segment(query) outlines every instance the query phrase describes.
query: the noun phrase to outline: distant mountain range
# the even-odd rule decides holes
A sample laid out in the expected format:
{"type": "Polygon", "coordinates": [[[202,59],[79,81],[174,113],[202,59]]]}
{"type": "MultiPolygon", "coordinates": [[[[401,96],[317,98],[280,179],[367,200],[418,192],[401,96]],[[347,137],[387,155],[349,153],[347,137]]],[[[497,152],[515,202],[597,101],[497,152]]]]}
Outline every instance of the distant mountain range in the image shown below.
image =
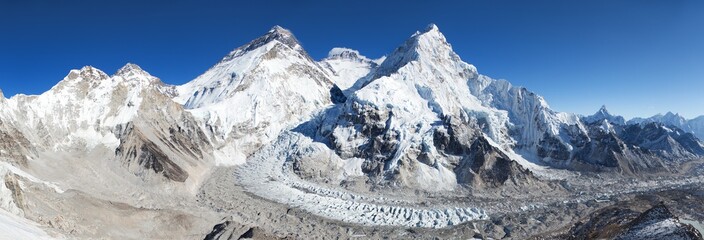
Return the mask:
{"type": "Polygon", "coordinates": [[[470,162],[477,164],[474,150],[485,151],[478,156],[494,156],[512,166],[509,175],[525,175],[526,162],[578,170],[616,168],[629,173],[669,168],[673,159],[688,159],[704,154],[701,141],[686,133],[702,134],[704,118],[688,120],[671,113],[626,122],[622,117],[611,115],[604,106],[595,115],[584,117],[574,114],[553,111],[542,97],[524,88],[479,74],[474,66],[461,60],[436,26],[432,25],[423,31],[418,32],[386,57],[372,61],[352,49],[334,48],[327,58],[317,62],[309,56],[290,31],[277,26],[261,37],[233,51],[201,76],[181,86],[166,85],[136,65],[128,64],[111,76],[91,66],[71,71],[67,77],[46,93],[36,96],[21,95],[1,100],[3,133],[7,136],[2,155],[22,165],[52,152],[85,152],[97,147],[112,149],[114,154],[104,158],[116,158],[132,172],[148,179],[153,172],[174,181],[197,183],[200,173],[215,166],[244,163],[249,156],[278,137],[282,131],[297,131],[326,145],[343,159],[358,158],[363,160],[357,168],[377,184],[393,183],[414,188],[452,188],[457,184],[500,185],[511,178],[482,173],[483,169],[496,169],[491,166],[475,166],[469,170],[470,162]]]}
{"type": "Polygon", "coordinates": [[[700,116],[696,118],[690,119],[686,119],[680,115],[668,111],[665,115],[658,114],[648,118],[635,118],[627,122],[630,124],[640,124],[653,122],[657,122],[662,123],[668,126],[673,126],[694,134],[700,139],[704,138],[704,116],[700,116]]]}
{"type": "MultiPolygon", "coordinates": [[[[480,74],[475,67],[459,58],[437,26],[431,25],[414,34],[387,56],[379,59],[370,59],[351,49],[334,48],[325,59],[317,61],[310,56],[290,31],[277,26],[262,36],[232,51],[197,78],[179,87],[166,84],[134,64],[127,64],[112,75],[89,66],[74,70],[49,91],[36,96],[18,95],[8,99],[0,95],[0,159],[9,165],[2,165],[3,173],[25,176],[22,181],[75,190],[100,199],[114,199],[145,207],[161,207],[165,200],[196,196],[214,171],[227,167],[251,163],[276,166],[251,174],[269,177],[266,183],[280,181],[285,185],[330,197],[337,192],[324,190],[320,186],[353,186],[360,189],[407,189],[432,192],[452,191],[459,188],[490,189],[506,187],[546,189],[554,188],[545,179],[557,178],[550,169],[565,169],[571,172],[612,172],[632,176],[644,173],[677,173],[683,163],[704,157],[704,117],[688,120],[672,113],[628,121],[610,113],[603,107],[592,116],[553,111],[543,97],[525,88],[480,74]],[[289,172],[292,180],[279,180],[289,172]]],[[[292,202],[315,213],[338,220],[364,224],[391,224],[439,228],[488,217],[482,211],[451,208],[441,215],[410,208],[396,211],[385,208],[383,200],[367,206],[378,216],[349,219],[322,204],[313,206],[306,202],[312,196],[297,192],[282,195],[267,189],[261,193],[264,198],[292,202]]],[[[15,178],[1,178],[2,209],[14,214],[30,216],[36,221],[45,213],[32,207],[21,196],[28,193],[10,187],[15,178]]],[[[70,219],[73,224],[84,224],[80,220],[70,219]]],[[[79,232],[91,231],[77,226],[79,232]]]]}

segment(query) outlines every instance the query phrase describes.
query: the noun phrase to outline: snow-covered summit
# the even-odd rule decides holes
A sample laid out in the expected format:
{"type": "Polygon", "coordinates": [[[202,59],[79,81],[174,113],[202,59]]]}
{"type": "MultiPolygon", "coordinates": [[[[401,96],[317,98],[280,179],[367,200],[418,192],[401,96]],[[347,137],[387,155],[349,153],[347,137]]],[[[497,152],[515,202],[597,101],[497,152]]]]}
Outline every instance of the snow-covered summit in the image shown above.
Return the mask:
{"type": "Polygon", "coordinates": [[[305,51],[299,42],[295,37],[289,30],[284,28],[277,25],[273,27],[264,35],[234,50],[227,55],[222,59],[220,63],[227,62],[235,58],[241,57],[247,53],[255,50],[272,42],[278,42],[283,44],[289,48],[292,49],[302,56],[310,59],[309,55],[305,51]]]}
{"type": "Polygon", "coordinates": [[[584,117],[583,120],[584,122],[589,123],[601,122],[603,120],[607,120],[610,124],[625,125],[626,123],[625,119],[621,116],[616,115],[612,115],[607,109],[605,105],[601,105],[603,106],[594,114],[589,116],[584,117]]]}
{"type": "Polygon", "coordinates": [[[460,57],[453,51],[451,46],[447,41],[445,37],[436,25],[432,24],[421,32],[417,32],[414,34],[400,46],[393,51],[380,65],[376,73],[376,77],[385,76],[397,70],[412,61],[425,61],[456,68],[466,68],[466,75],[475,74],[477,69],[471,65],[461,61],[460,57]]]}
{"type": "Polygon", "coordinates": [[[696,136],[701,139],[704,139],[704,115],[693,119],[687,119],[679,114],[677,113],[668,112],[664,114],[658,114],[648,118],[634,118],[628,121],[629,124],[639,124],[644,125],[650,123],[661,123],[667,126],[673,126],[681,129],[687,132],[693,133],[696,136]]]}
{"type": "Polygon", "coordinates": [[[114,81],[121,82],[125,82],[128,86],[137,88],[142,89],[150,88],[154,90],[158,91],[168,96],[175,96],[175,91],[173,86],[165,84],[158,78],[153,76],[148,72],[144,70],[136,64],[132,63],[128,63],[122,67],[110,78],[114,81]]]}
{"type": "Polygon", "coordinates": [[[375,70],[378,64],[382,62],[384,58],[373,60],[366,57],[360,54],[359,51],[347,48],[336,47],[330,50],[327,57],[323,59],[318,64],[327,72],[331,79],[340,89],[345,90],[351,87],[359,80],[365,77],[373,71],[375,70]]]}
{"type": "MultiPolygon", "coordinates": [[[[299,43],[291,32],[276,25],[268,32],[262,36],[232,51],[213,67],[192,81],[177,87],[179,96],[174,99],[188,108],[198,108],[210,104],[216,103],[232,97],[236,93],[253,84],[267,84],[279,79],[289,79],[295,76],[285,76],[292,71],[307,75],[323,85],[331,84],[318,64],[312,60],[299,43]],[[264,77],[266,74],[273,77],[264,77]]],[[[265,87],[256,91],[265,91],[265,87]]]]}
{"type": "Polygon", "coordinates": [[[70,71],[66,78],[63,80],[69,80],[69,81],[78,79],[85,80],[103,80],[109,78],[109,75],[107,74],[103,71],[94,67],[90,66],[85,66],[78,70],[74,69],[70,71]]]}
{"type": "Polygon", "coordinates": [[[465,151],[445,148],[447,142],[456,140],[469,147],[475,140],[480,147],[490,152],[497,146],[506,150],[513,142],[508,135],[509,120],[507,113],[481,101],[469,90],[468,81],[478,76],[474,67],[462,61],[435,25],[422,32],[414,34],[389,55],[380,66],[372,70],[369,76],[361,79],[349,90],[348,100],[332,113],[325,116],[316,136],[328,139],[333,149],[341,156],[363,158],[365,162],[363,171],[373,177],[372,182],[392,179],[401,185],[425,189],[451,189],[459,183],[465,184],[473,175],[458,167],[455,159],[442,156],[455,155],[461,159],[465,151]]]}
{"type": "Polygon", "coordinates": [[[434,31],[439,31],[439,29],[437,25],[433,23],[431,23],[425,28],[425,32],[434,31]]]}
{"type": "Polygon", "coordinates": [[[684,117],[676,113],[670,112],[665,113],[667,114],[661,115],[659,114],[652,118],[652,120],[657,120],[657,121],[671,125],[678,126],[683,126],[687,121],[684,117]]]}
{"type": "Polygon", "coordinates": [[[686,124],[687,121],[684,117],[677,113],[669,112],[662,114],[660,113],[650,117],[646,118],[639,118],[637,117],[627,121],[631,124],[645,124],[653,122],[658,122],[674,126],[681,127],[686,124]]]}
{"type": "Polygon", "coordinates": [[[150,75],[148,72],[144,71],[141,67],[136,64],[132,63],[128,63],[121,68],[113,75],[117,76],[121,76],[142,75],[150,75]]]}
{"type": "Polygon", "coordinates": [[[241,161],[248,155],[277,136],[283,130],[293,126],[331,103],[330,91],[333,85],[327,74],[317,62],[313,61],[301,46],[289,30],[276,26],[264,35],[236,49],[207,71],[192,81],[177,87],[178,95],[173,100],[180,103],[205,124],[205,128],[212,129],[212,135],[237,155],[229,158],[241,161]]]}
{"type": "Polygon", "coordinates": [[[359,52],[359,51],[347,48],[337,47],[335,47],[329,51],[328,55],[325,59],[344,59],[356,61],[369,61],[368,57],[362,56],[359,52]]]}
{"type": "MultiPolygon", "coordinates": [[[[383,61],[369,59],[351,48],[332,48],[327,58],[314,62],[291,32],[278,26],[231,52],[197,78],[179,87],[165,84],[135,64],[129,63],[111,75],[90,66],[71,71],[58,85],[41,95],[4,98],[0,90],[0,160],[10,159],[9,164],[0,164],[0,208],[7,208],[8,199],[20,209],[24,206],[32,218],[49,219],[64,215],[65,220],[41,222],[78,233],[97,229],[72,224],[97,221],[67,213],[88,203],[98,206],[114,206],[123,212],[128,204],[151,214],[164,210],[170,213],[154,217],[169,220],[176,208],[194,209],[193,216],[204,221],[222,216],[223,209],[260,215],[262,206],[274,206],[275,201],[302,210],[291,213],[313,221],[311,226],[327,222],[310,214],[354,224],[386,225],[409,227],[444,227],[487,218],[486,212],[463,200],[488,198],[491,202],[476,204],[495,216],[499,208],[524,211],[545,200],[552,202],[572,198],[577,190],[582,199],[602,198],[596,184],[617,185],[610,176],[572,174],[567,171],[612,171],[624,174],[665,171],[677,173],[679,163],[704,156],[704,145],[691,134],[661,123],[623,125],[623,118],[610,114],[604,106],[590,118],[551,110],[544,97],[506,81],[480,75],[475,67],[459,58],[436,25],[431,26],[410,36],[383,61]],[[35,195],[43,189],[23,183],[46,181],[72,195],[35,195]],[[7,166],[20,166],[43,181],[10,175],[7,166]],[[243,190],[267,199],[266,204],[248,205],[252,197],[238,194],[243,190]],[[513,204],[494,206],[491,201],[521,193],[513,204]],[[540,195],[557,192],[560,198],[533,198],[540,195]],[[217,168],[248,162],[243,168],[217,168]],[[569,169],[556,170],[543,165],[569,169]],[[199,211],[211,209],[213,214],[199,211]]],[[[661,121],[683,123],[680,115],[670,113],[656,117],[661,121]]],[[[629,182],[638,188],[650,188],[652,184],[629,182]]],[[[514,231],[499,230],[501,237],[514,231]]],[[[695,120],[703,127],[704,117],[695,120]]],[[[695,130],[692,119],[686,125],[695,130]]],[[[99,212],[95,216],[115,217],[99,212]]],[[[202,227],[195,220],[192,227],[202,227]]]]}
{"type": "Polygon", "coordinates": [[[335,47],[329,51],[328,55],[320,62],[327,62],[335,60],[363,63],[370,65],[373,67],[375,67],[382,63],[386,59],[386,55],[375,59],[371,59],[363,55],[357,50],[341,47],[335,47]]]}

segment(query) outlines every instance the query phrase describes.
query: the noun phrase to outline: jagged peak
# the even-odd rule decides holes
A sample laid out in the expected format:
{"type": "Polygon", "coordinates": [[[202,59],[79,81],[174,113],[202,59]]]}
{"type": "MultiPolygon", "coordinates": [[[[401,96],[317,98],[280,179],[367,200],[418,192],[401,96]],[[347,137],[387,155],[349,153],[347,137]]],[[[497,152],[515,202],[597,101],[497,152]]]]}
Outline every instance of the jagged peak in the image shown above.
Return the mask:
{"type": "Polygon", "coordinates": [[[270,29],[268,33],[259,38],[264,40],[263,42],[267,43],[275,40],[285,44],[293,49],[300,48],[300,44],[291,31],[287,29],[277,25],[270,29]]]}
{"type": "MultiPolygon", "coordinates": [[[[399,69],[410,62],[424,59],[433,62],[445,62],[460,63],[461,59],[453,50],[451,46],[435,24],[430,24],[424,31],[415,33],[400,46],[395,49],[380,65],[379,69],[376,73],[376,77],[385,76],[399,69]]],[[[464,64],[467,66],[466,70],[471,72],[476,73],[476,68],[468,64],[464,64]]]]}
{"type": "Polygon", "coordinates": [[[275,25],[270,29],[268,33],[274,33],[283,36],[292,36],[292,35],[291,31],[278,25],[275,25]]]}
{"type": "Polygon", "coordinates": [[[425,30],[426,32],[435,31],[439,31],[439,29],[436,24],[432,23],[428,25],[425,30]]]}
{"type": "Polygon", "coordinates": [[[445,37],[439,29],[435,24],[431,24],[425,28],[422,32],[417,32],[411,36],[410,40],[416,41],[417,47],[429,47],[438,46],[447,47],[451,47],[449,43],[447,42],[445,37]]]}
{"type": "Polygon", "coordinates": [[[682,116],[677,113],[674,113],[670,111],[666,112],[668,113],[665,113],[663,117],[672,118],[683,118],[682,116]]]}
{"type": "Polygon", "coordinates": [[[109,77],[105,72],[92,66],[85,66],[78,70],[71,70],[68,75],[67,78],[71,80],[80,77],[84,79],[97,80],[101,80],[108,79],[109,77]]]}
{"type": "Polygon", "coordinates": [[[675,218],[675,217],[664,203],[662,203],[662,202],[648,210],[640,215],[637,220],[633,221],[640,222],[644,222],[656,220],[662,220],[671,218],[675,218]]]}
{"type": "Polygon", "coordinates": [[[353,49],[341,47],[333,47],[328,53],[328,58],[342,57],[345,56],[355,56],[355,57],[359,56],[359,51],[353,49]]]}
{"type": "Polygon", "coordinates": [[[5,99],[2,89],[0,89],[0,100],[5,99]]]}
{"type": "Polygon", "coordinates": [[[116,76],[120,76],[125,77],[135,75],[140,75],[151,76],[148,72],[144,71],[141,67],[136,64],[132,63],[127,63],[127,64],[120,68],[114,75],[116,76]]]}
{"type": "Polygon", "coordinates": [[[607,121],[612,124],[616,124],[623,125],[625,124],[625,120],[623,117],[616,115],[611,114],[608,110],[606,106],[607,105],[602,105],[598,111],[594,114],[583,118],[585,122],[590,123],[600,122],[603,121],[607,121]]]}
{"type": "Polygon", "coordinates": [[[444,37],[440,31],[437,25],[433,23],[430,23],[422,32],[420,31],[416,32],[412,37],[428,34],[442,35],[444,37]]]}
{"type": "Polygon", "coordinates": [[[335,47],[329,51],[328,55],[325,59],[344,59],[353,60],[370,61],[368,58],[360,54],[359,51],[352,49],[340,47],[335,47]]]}
{"type": "Polygon", "coordinates": [[[221,62],[225,62],[243,55],[244,54],[266,45],[274,41],[278,42],[288,47],[297,52],[302,56],[311,60],[312,60],[302,47],[298,40],[294,36],[291,31],[280,26],[276,25],[270,29],[267,33],[244,45],[236,49],[222,59],[221,62]]]}
{"type": "Polygon", "coordinates": [[[605,114],[609,114],[608,110],[607,109],[606,105],[602,105],[598,112],[605,113],[605,114]]]}
{"type": "Polygon", "coordinates": [[[70,86],[76,86],[81,83],[90,83],[94,84],[110,79],[110,77],[103,71],[92,66],[85,66],[79,69],[74,69],[70,70],[66,77],[62,80],[49,91],[53,92],[62,91],[68,88],[73,88],[70,86]]]}
{"type": "Polygon", "coordinates": [[[687,120],[682,116],[677,113],[674,113],[670,111],[669,111],[664,114],[660,113],[659,113],[649,118],[645,119],[645,121],[650,122],[655,122],[659,121],[666,122],[669,124],[679,123],[683,123],[687,120]]]}
{"type": "Polygon", "coordinates": [[[89,65],[85,66],[84,66],[78,71],[83,72],[91,72],[89,73],[95,72],[104,73],[103,71],[99,69],[89,65]]]}

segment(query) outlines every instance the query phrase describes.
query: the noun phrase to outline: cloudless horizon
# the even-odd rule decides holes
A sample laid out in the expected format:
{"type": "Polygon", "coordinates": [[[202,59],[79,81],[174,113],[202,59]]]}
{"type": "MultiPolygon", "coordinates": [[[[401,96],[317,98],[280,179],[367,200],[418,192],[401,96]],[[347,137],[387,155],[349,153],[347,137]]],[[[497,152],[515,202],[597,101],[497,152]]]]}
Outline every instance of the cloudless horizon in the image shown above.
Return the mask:
{"type": "Polygon", "coordinates": [[[480,73],[496,79],[505,79],[543,96],[554,110],[589,115],[605,104],[610,112],[627,118],[646,117],[671,111],[692,119],[704,113],[704,2],[683,0],[663,1],[510,1],[278,1],[255,1],[243,3],[236,1],[98,1],[0,0],[0,87],[7,98],[19,93],[39,94],[50,89],[71,70],[90,65],[111,74],[128,62],[135,63],[166,83],[178,85],[188,82],[204,72],[232,50],[264,34],[275,24],[290,29],[314,59],[323,59],[334,46],[351,48],[370,58],[377,58],[390,53],[413,33],[434,22],[463,60],[476,66],[480,73]]]}

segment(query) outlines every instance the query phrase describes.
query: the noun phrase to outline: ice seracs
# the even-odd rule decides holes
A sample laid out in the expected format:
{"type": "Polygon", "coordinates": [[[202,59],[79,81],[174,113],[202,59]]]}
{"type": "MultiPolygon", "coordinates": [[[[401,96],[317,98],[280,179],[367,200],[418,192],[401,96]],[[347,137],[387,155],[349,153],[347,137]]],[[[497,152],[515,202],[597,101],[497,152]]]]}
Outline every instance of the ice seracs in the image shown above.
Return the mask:
{"type": "MultiPolygon", "coordinates": [[[[206,203],[213,200],[249,206],[247,201],[231,202],[229,197],[252,194],[282,204],[286,215],[326,218],[359,225],[442,228],[492,216],[485,209],[500,208],[469,200],[527,194],[520,202],[546,192],[562,192],[572,180],[590,177],[562,170],[610,172],[621,175],[679,173],[681,164],[704,157],[704,145],[691,133],[704,128],[704,117],[689,121],[670,113],[651,120],[626,123],[622,117],[611,114],[603,106],[596,114],[586,117],[552,110],[543,97],[527,89],[480,74],[475,67],[461,59],[435,24],[406,38],[389,56],[372,60],[349,48],[333,48],[325,58],[315,62],[289,30],[276,26],[258,38],[232,51],[197,78],[178,87],[166,84],[131,62],[112,75],[90,66],[72,71],[51,90],[36,96],[19,95],[7,99],[0,93],[0,207],[19,215],[26,211],[46,218],[49,214],[30,211],[70,212],[65,204],[89,200],[92,205],[150,211],[150,217],[181,221],[181,217],[170,217],[169,210],[205,212],[222,217],[223,207],[206,203]],[[50,189],[28,198],[18,195],[44,188],[50,189]]],[[[204,220],[199,215],[182,221],[189,224],[204,220]]],[[[66,214],[73,221],[91,221],[66,214]]]]}

